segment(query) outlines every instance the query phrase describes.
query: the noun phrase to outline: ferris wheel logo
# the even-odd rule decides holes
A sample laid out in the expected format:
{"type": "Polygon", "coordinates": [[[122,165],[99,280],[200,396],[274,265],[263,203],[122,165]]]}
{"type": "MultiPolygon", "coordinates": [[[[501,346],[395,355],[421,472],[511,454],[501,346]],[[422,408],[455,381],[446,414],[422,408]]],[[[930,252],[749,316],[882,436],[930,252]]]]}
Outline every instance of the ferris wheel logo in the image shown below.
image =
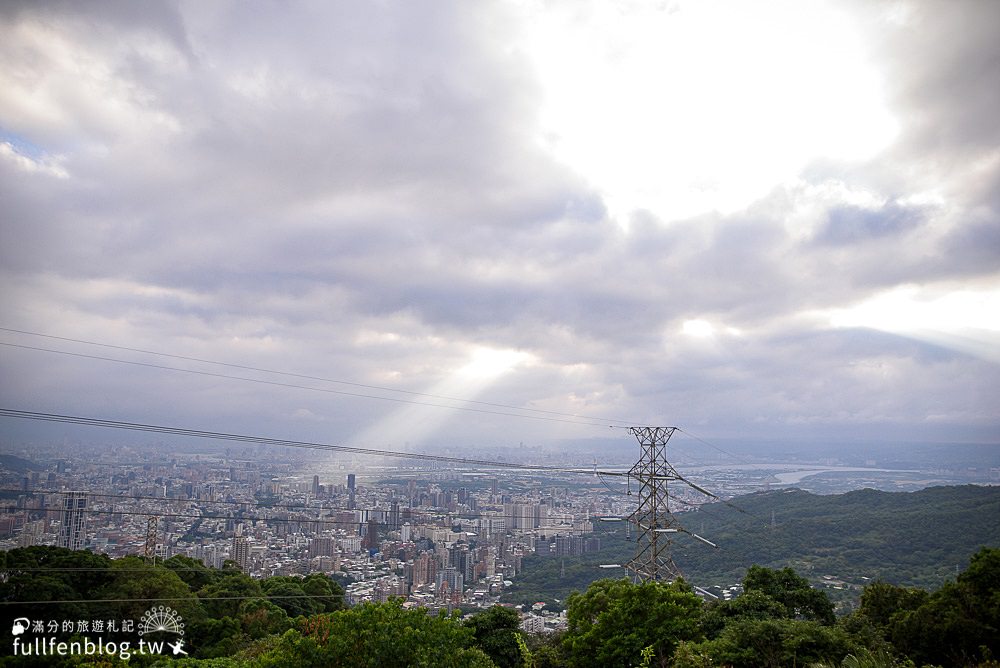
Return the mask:
{"type": "Polygon", "coordinates": [[[140,620],[138,631],[140,636],[150,633],[161,632],[169,632],[184,636],[184,627],[183,618],[175,611],[169,607],[160,605],[152,607],[144,613],[140,620]]]}

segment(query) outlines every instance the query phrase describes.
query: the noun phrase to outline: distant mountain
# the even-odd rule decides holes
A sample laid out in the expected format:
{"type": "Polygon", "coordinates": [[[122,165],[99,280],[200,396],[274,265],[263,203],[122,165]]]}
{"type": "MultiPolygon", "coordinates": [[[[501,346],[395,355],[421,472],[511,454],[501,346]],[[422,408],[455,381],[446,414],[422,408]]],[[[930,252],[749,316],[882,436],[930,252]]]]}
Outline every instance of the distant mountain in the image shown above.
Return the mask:
{"type": "MultiPolygon", "coordinates": [[[[1000,547],[1000,487],[955,486],[927,488],[916,492],[884,492],[868,489],[836,495],[817,495],[796,489],[762,492],[732,499],[731,506],[715,503],[676,516],[684,527],[718,544],[715,550],[681,534],[674,540],[672,556],[686,578],[698,586],[723,586],[739,582],[749,567],[755,564],[775,568],[789,566],[817,583],[827,578],[859,585],[879,579],[892,583],[934,589],[966,567],[969,557],[982,546],[1000,547]]],[[[634,530],[628,542],[623,527],[604,534],[601,553],[582,557],[529,557],[524,560],[524,572],[518,575],[508,601],[565,599],[572,590],[583,590],[591,580],[625,574],[620,570],[598,569],[598,564],[623,564],[635,553],[634,530]]]]}
{"type": "Polygon", "coordinates": [[[9,470],[18,473],[24,473],[33,470],[41,470],[45,467],[26,459],[12,455],[6,454],[0,454],[0,468],[9,470]]]}

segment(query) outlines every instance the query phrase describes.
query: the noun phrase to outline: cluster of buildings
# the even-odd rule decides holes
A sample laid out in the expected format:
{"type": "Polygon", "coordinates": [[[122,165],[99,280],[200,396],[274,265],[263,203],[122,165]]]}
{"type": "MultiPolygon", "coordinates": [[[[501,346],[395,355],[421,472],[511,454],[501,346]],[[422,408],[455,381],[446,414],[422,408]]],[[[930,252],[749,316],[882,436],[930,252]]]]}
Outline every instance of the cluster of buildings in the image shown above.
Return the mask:
{"type": "Polygon", "coordinates": [[[346,469],[353,464],[333,465],[334,471],[302,475],[303,466],[289,461],[255,461],[249,458],[199,455],[173,457],[168,461],[121,464],[125,459],[119,452],[115,463],[63,459],[46,470],[24,472],[19,481],[5,472],[2,489],[9,502],[0,524],[0,550],[45,543],[105,553],[113,557],[142,553],[161,560],[181,553],[216,568],[231,560],[252,577],[323,573],[340,580],[351,603],[402,598],[409,607],[493,606],[522,569],[522,557],[531,554],[554,557],[586,554],[600,551],[600,539],[593,534],[595,515],[621,513],[628,504],[595,489],[591,494],[574,479],[541,481],[500,471],[392,470],[346,469]]]}

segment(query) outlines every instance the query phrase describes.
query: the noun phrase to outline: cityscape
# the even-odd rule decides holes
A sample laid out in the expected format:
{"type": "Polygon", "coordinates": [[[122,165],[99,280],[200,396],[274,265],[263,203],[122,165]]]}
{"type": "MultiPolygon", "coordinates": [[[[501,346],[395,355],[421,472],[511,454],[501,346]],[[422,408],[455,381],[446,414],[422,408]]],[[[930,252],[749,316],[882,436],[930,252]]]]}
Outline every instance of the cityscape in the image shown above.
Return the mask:
{"type": "MultiPolygon", "coordinates": [[[[540,470],[460,468],[401,461],[387,465],[370,457],[320,458],[297,452],[276,454],[253,448],[184,448],[168,456],[158,447],[104,448],[90,445],[69,456],[64,448],[24,450],[38,461],[6,456],[0,486],[6,504],[0,519],[0,550],[47,544],[116,556],[145,555],[156,561],[183,554],[217,570],[229,561],[253,578],[321,573],[342,582],[347,603],[384,602],[395,596],[406,600],[405,605],[437,610],[489,608],[518,580],[526,556],[561,558],[601,553],[601,525],[634,512],[636,501],[611,478],[593,472],[581,456],[563,472],[540,470]]],[[[987,451],[977,467],[960,460],[950,469],[937,464],[916,469],[875,468],[877,461],[823,460],[811,464],[768,461],[706,464],[686,468],[722,500],[766,489],[799,486],[829,493],[870,486],[886,489],[915,489],[936,484],[1000,484],[1000,468],[987,451]]],[[[522,613],[523,629],[536,632],[565,628],[565,614],[545,609],[543,602],[522,613]]],[[[683,484],[671,491],[673,511],[683,520],[684,512],[714,500],[683,484]]],[[[720,596],[738,591],[738,583],[715,583],[720,596]]],[[[823,587],[844,585],[835,575],[827,575],[823,587]]],[[[511,460],[511,450],[492,454],[511,460]]],[[[628,468],[624,462],[601,470],[628,468]]]]}
{"type": "Polygon", "coordinates": [[[0,0],[0,605],[10,626],[0,665],[106,665],[242,667],[683,668],[996,666],[1000,651],[1000,84],[1000,0],[811,0],[753,3],[737,0],[259,2],[0,0]]]}

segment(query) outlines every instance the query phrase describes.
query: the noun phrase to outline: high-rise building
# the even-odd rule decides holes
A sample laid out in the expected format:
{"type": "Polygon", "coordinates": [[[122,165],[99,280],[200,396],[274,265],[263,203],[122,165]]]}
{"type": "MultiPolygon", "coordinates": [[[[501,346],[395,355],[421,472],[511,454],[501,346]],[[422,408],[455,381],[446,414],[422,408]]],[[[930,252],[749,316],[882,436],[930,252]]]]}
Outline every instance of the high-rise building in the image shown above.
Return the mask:
{"type": "Polygon", "coordinates": [[[349,498],[348,501],[348,508],[352,510],[356,508],[355,494],[356,486],[356,475],[352,473],[347,475],[347,482],[349,498]]]}
{"type": "Polygon", "coordinates": [[[40,544],[45,530],[45,519],[27,522],[23,528],[22,532],[19,537],[19,547],[27,547],[40,544]]]}
{"type": "Polygon", "coordinates": [[[249,563],[249,542],[247,538],[240,536],[236,536],[233,540],[231,548],[230,559],[236,563],[242,571],[247,572],[249,563]]]}
{"type": "Polygon", "coordinates": [[[528,529],[540,527],[542,519],[547,519],[547,511],[543,518],[542,508],[539,504],[523,503],[504,503],[504,513],[508,520],[508,528],[517,529],[528,529]]]}
{"type": "Polygon", "coordinates": [[[243,572],[248,572],[250,549],[248,539],[242,535],[243,527],[243,523],[236,526],[230,552],[230,560],[235,561],[243,572]]]}
{"type": "Polygon", "coordinates": [[[63,508],[60,531],[57,544],[59,546],[74,550],[83,550],[86,542],[86,519],[87,497],[85,492],[74,491],[65,493],[63,500],[63,508]]]}
{"type": "Polygon", "coordinates": [[[308,557],[313,558],[319,556],[332,556],[337,554],[337,550],[336,539],[329,537],[318,537],[310,540],[308,550],[308,557]]]}
{"type": "Polygon", "coordinates": [[[446,567],[438,573],[436,585],[439,592],[444,588],[451,594],[459,594],[460,596],[464,589],[464,576],[454,567],[446,567]]]}
{"type": "Polygon", "coordinates": [[[311,491],[314,496],[318,496],[320,491],[319,479],[319,475],[314,475],[313,478],[311,491]]]}
{"type": "Polygon", "coordinates": [[[378,522],[373,519],[369,519],[366,525],[366,532],[362,542],[362,548],[371,550],[379,548],[378,533],[378,522]]]}
{"type": "Polygon", "coordinates": [[[412,585],[417,586],[427,584],[434,584],[437,578],[438,569],[437,566],[437,561],[431,553],[424,552],[414,559],[413,570],[413,580],[412,585]]]}
{"type": "Polygon", "coordinates": [[[398,500],[394,500],[393,499],[389,516],[389,525],[392,530],[398,530],[400,526],[400,506],[398,500]]]}

